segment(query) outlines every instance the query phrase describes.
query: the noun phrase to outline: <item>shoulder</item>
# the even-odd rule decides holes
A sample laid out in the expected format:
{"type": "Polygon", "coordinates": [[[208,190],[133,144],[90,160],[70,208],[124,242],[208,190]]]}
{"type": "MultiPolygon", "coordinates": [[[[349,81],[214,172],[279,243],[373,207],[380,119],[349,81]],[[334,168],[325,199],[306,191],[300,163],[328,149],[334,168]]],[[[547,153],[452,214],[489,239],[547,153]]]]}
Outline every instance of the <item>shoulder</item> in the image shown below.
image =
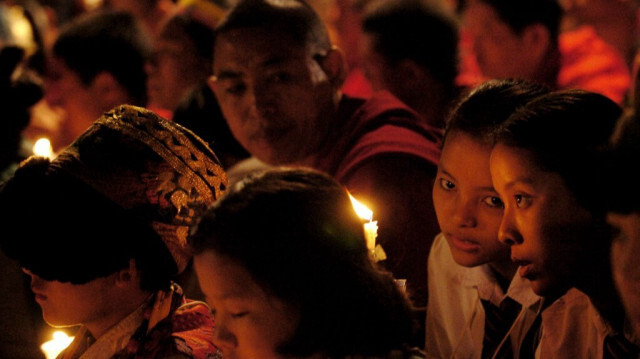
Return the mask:
{"type": "Polygon", "coordinates": [[[209,308],[204,302],[186,300],[187,302],[175,310],[171,318],[171,334],[173,351],[178,359],[182,354],[189,358],[199,359],[212,358],[216,356],[218,351],[212,342],[213,334],[214,321],[209,308]]]}

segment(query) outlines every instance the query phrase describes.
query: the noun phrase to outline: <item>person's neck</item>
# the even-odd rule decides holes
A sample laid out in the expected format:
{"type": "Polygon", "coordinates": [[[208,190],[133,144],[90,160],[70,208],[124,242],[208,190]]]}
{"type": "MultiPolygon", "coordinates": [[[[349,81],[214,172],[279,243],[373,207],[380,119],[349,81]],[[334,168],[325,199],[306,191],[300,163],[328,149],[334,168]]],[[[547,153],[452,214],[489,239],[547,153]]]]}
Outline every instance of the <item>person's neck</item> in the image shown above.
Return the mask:
{"type": "Polygon", "coordinates": [[[334,106],[321,115],[321,118],[326,121],[326,126],[323,138],[316,142],[315,150],[309,152],[309,155],[304,156],[292,163],[293,165],[315,167],[316,162],[321,159],[317,157],[324,155],[322,150],[333,144],[337,143],[337,139],[344,135],[342,128],[360,104],[352,107],[353,101],[345,101],[345,98],[341,92],[337,92],[334,98],[334,106]]]}
{"type": "Polygon", "coordinates": [[[503,261],[495,261],[488,264],[492,270],[495,277],[503,292],[506,293],[515,274],[516,274],[518,266],[510,260],[505,260],[503,261]]]}
{"type": "Polygon", "coordinates": [[[130,293],[117,298],[112,298],[106,306],[105,311],[94,320],[83,324],[95,339],[99,338],[146,302],[152,293],[140,290],[139,290],[134,293],[130,293]]]}

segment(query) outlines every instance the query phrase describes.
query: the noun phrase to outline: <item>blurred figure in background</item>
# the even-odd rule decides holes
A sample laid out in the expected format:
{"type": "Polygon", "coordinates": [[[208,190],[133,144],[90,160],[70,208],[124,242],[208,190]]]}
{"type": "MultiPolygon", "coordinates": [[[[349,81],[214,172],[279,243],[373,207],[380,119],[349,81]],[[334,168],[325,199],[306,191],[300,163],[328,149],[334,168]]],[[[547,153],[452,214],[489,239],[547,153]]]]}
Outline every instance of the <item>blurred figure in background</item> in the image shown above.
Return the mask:
{"type": "Polygon", "coordinates": [[[103,7],[109,9],[116,11],[121,11],[129,13],[139,20],[148,34],[153,36],[160,31],[162,24],[173,10],[175,6],[175,1],[169,0],[104,0],[103,7]]]}
{"type": "MultiPolygon", "coordinates": [[[[9,11],[3,2],[0,6],[0,55],[0,106],[2,113],[0,124],[0,184],[8,179],[15,171],[21,161],[30,155],[22,133],[29,123],[32,106],[42,97],[43,93],[39,79],[26,65],[25,48],[16,45],[20,43],[12,35],[10,31],[4,31],[14,25],[4,11],[9,11]]],[[[0,251],[0,271],[2,275],[0,282],[0,292],[4,294],[0,299],[0,318],[5,325],[0,326],[0,358],[26,359],[45,358],[39,348],[43,335],[43,330],[46,326],[40,315],[39,310],[29,290],[29,284],[17,264],[0,251]]],[[[2,236],[8,236],[11,228],[6,227],[2,236]]]]}
{"type": "Polygon", "coordinates": [[[474,56],[484,77],[489,78],[519,78],[542,83],[552,88],[563,89],[577,88],[603,94],[619,104],[624,102],[631,85],[630,71],[625,60],[617,50],[602,40],[591,27],[580,27],[568,32],[561,33],[562,8],[557,0],[524,0],[520,1],[500,0],[470,0],[464,12],[465,27],[473,47],[473,52],[465,52],[466,56],[474,56]]]}
{"type": "Polygon", "coordinates": [[[212,75],[213,39],[213,29],[191,18],[188,14],[182,13],[173,16],[166,20],[155,39],[153,55],[146,68],[148,73],[147,92],[149,108],[165,110],[170,114],[177,108],[181,100],[198,87],[205,86],[207,78],[212,75]]]}
{"type": "Polygon", "coordinates": [[[455,81],[457,75],[458,55],[458,30],[454,17],[440,4],[419,0],[402,1],[385,0],[373,2],[366,8],[362,22],[363,34],[359,46],[362,67],[374,90],[387,90],[421,115],[423,120],[435,127],[444,128],[444,120],[458,91],[455,81]]]}
{"type": "Polygon", "coordinates": [[[65,117],[57,132],[51,135],[54,151],[61,149],[82,133],[103,113],[120,104],[130,104],[144,107],[147,103],[145,63],[149,56],[150,48],[149,39],[133,16],[123,12],[98,12],[80,17],[67,25],[61,32],[54,44],[47,65],[47,73],[45,79],[45,98],[50,106],[63,108],[65,117]]]}
{"type": "Polygon", "coordinates": [[[335,42],[344,53],[347,69],[347,75],[341,90],[347,95],[364,98],[370,97],[373,92],[371,85],[364,74],[358,49],[359,45],[362,40],[362,20],[363,12],[366,6],[371,0],[332,0],[332,5],[327,23],[335,30],[335,42]]]}

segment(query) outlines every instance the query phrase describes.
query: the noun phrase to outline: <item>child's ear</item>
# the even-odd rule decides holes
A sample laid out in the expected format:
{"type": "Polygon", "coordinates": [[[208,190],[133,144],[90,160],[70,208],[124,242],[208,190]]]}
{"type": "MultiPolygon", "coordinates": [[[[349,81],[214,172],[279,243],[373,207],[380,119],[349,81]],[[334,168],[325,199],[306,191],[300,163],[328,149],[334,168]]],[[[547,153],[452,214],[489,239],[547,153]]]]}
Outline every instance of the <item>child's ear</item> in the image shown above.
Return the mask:
{"type": "Polygon", "coordinates": [[[129,286],[133,283],[139,282],[139,273],[136,267],[134,259],[129,259],[129,267],[121,270],[116,273],[115,282],[116,286],[123,287],[129,286]]]}
{"type": "Polygon", "coordinates": [[[327,76],[330,82],[334,88],[339,89],[343,84],[346,78],[346,64],[343,52],[338,48],[332,45],[332,48],[328,51],[326,55],[321,57],[319,61],[319,64],[327,76]]]}

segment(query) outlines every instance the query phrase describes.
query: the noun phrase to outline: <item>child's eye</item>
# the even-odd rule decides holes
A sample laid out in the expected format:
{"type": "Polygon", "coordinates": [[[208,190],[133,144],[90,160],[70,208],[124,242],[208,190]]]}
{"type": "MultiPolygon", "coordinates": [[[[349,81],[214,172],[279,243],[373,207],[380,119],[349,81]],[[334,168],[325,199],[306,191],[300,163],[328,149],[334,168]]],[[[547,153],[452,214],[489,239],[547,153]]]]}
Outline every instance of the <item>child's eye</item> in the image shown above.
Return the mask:
{"type": "Polygon", "coordinates": [[[532,200],[530,196],[525,195],[521,194],[517,194],[513,197],[515,198],[516,206],[519,208],[526,208],[530,206],[532,200]]]}
{"type": "Polygon", "coordinates": [[[441,178],[440,181],[440,185],[444,190],[448,190],[449,191],[455,189],[455,185],[454,183],[443,178],[441,178]]]}
{"type": "Polygon", "coordinates": [[[499,197],[493,196],[488,196],[483,199],[483,202],[488,206],[494,208],[504,208],[504,205],[502,201],[499,197]]]}
{"type": "Polygon", "coordinates": [[[250,312],[246,311],[242,311],[244,312],[232,313],[231,316],[233,318],[240,318],[245,316],[250,312]]]}

